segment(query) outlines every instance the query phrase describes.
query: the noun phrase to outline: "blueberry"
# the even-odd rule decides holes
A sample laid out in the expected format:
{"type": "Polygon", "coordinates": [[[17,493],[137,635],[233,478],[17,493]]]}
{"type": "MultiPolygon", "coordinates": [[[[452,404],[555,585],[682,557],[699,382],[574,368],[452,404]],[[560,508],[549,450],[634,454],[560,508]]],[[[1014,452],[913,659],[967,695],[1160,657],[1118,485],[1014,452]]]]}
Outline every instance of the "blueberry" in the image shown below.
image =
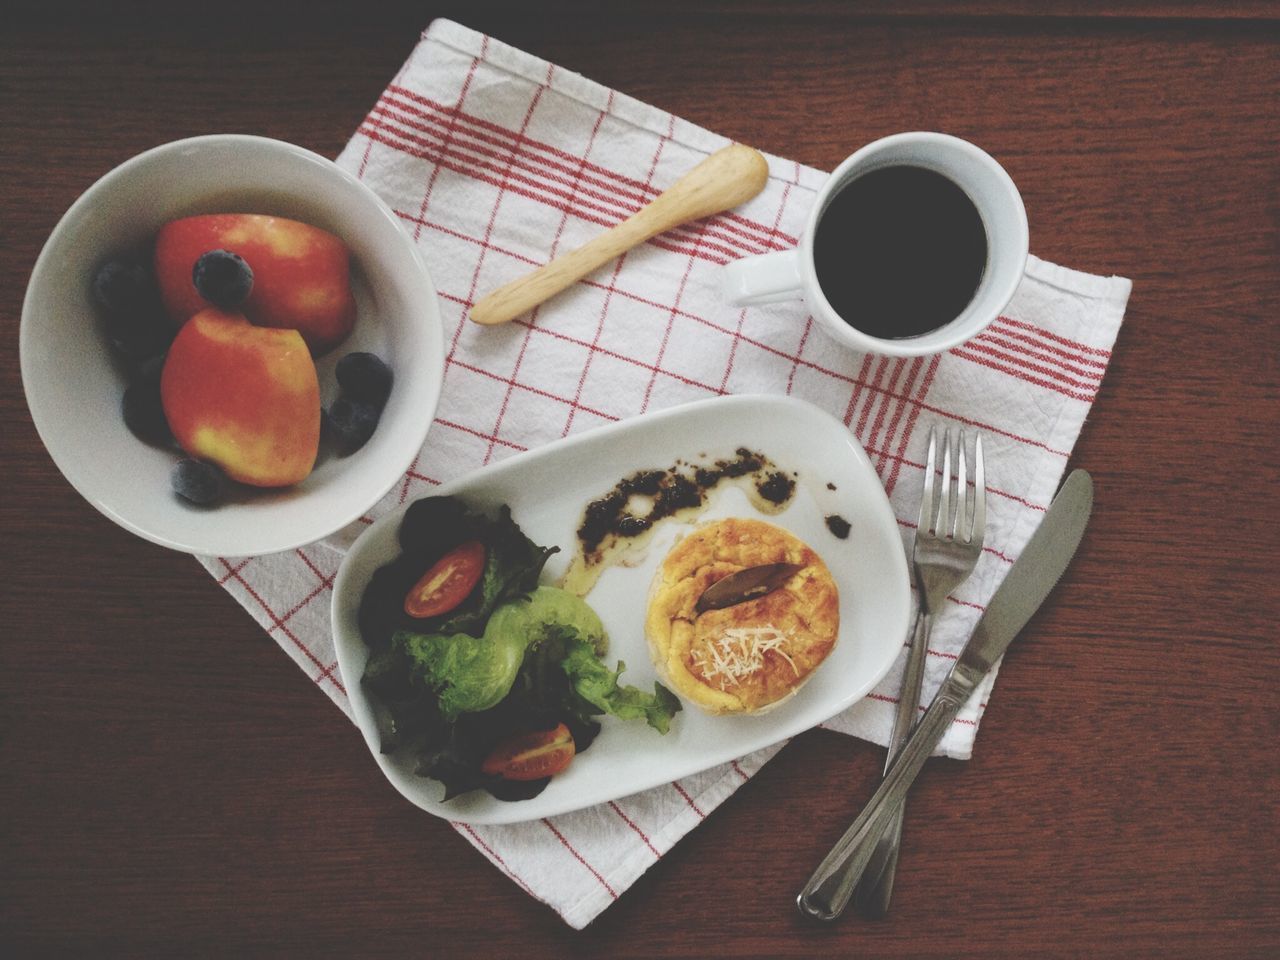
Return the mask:
{"type": "Polygon", "coordinates": [[[157,306],[134,313],[122,315],[106,314],[102,320],[103,331],[112,348],[122,357],[136,364],[163,355],[177,333],[157,306]]]}
{"type": "Polygon", "coordinates": [[[386,402],[391,390],[393,375],[389,366],[376,355],[366,352],[352,352],[341,358],[337,364],[335,372],[338,383],[345,395],[381,408],[386,402]]]}
{"type": "Polygon", "coordinates": [[[183,459],[176,464],[171,475],[172,488],[177,495],[195,504],[202,505],[211,505],[222,499],[226,492],[227,482],[225,474],[216,466],[207,462],[193,459],[183,459]]]}
{"type": "Polygon", "coordinates": [[[165,356],[161,354],[147,358],[140,363],[137,368],[136,379],[141,380],[154,381],[158,389],[158,387],[162,374],[165,360],[165,356]]]}
{"type": "Polygon", "coordinates": [[[140,368],[138,376],[126,389],[122,399],[122,414],[126,425],[139,440],[158,446],[167,446],[173,439],[162,406],[160,388],[160,372],[163,358],[156,358],[144,363],[140,368]]]}
{"type": "Polygon", "coordinates": [[[150,312],[158,302],[158,295],[150,269],[141,261],[133,258],[120,257],[107,260],[100,265],[92,278],[91,290],[94,303],[108,316],[114,318],[125,318],[150,312]]]}
{"type": "Polygon", "coordinates": [[[164,352],[173,338],[175,331],[165,316],[156,285],[149,266],[143,260],[132,257],[116,257],[104,261],[94,273],[91,283],[91,295],[99,314],[104,334],[115,351],[126,360],[137,362],[164,352]]]}
{"type": "Polygon", "coordinates": [[[192,276],[195,289],[205,300],[224,310],[230,310],[240,307],[249,296],[253,286],[253,271],[243,258],[227,250],[218,249],[206,252],[194,263],[192,276]]]}
{"type": "Polygon", "coordinates": [[[329,410],[325,412],[324,421],[341,455],[346,456],[361,448],[372,436],[377,426],[380,414],[379,407],[369,403],[343,396],[335,400],[329,410]]]}

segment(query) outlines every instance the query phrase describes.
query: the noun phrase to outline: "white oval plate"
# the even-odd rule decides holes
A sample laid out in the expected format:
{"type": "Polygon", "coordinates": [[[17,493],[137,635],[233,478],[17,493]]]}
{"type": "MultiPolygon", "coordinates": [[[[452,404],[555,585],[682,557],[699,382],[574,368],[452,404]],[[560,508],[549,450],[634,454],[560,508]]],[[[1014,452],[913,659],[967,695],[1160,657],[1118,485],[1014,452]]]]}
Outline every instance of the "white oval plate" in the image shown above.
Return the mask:
{"type": "MultiPolygon", "coordinates": [[[[797,493],[785,511],[765,518],[807,541],[830,567],[840,590],[840,633],[833,652],[796,696],[761,716],[709,716],[686,704],[665,737],[643,724],[602,717],[603,730],[593,744],[535,798],[504,803],[479,790],[443,803],[443,785],[413,773],[413,759],[381,754],[374,715],[360,682],[369,653],[356,627],[359,600],[374,571],[398,556],[397,530],[407,505],[380,518],[355,541],[336,576],[331,610],[337,658],[358,726],[384,774],[407,799],[433,814],[454,821],[482,824],[512,823],[563,813],[618,798],[684,777],[798,734],[847,709],[873,689],[900,653],[909,623],[910,597],[906,558],[896,520],[880,482],[864,451],[842,423],[815,407],[793,398],[748,395],[711,399],[632,419],[577,435],[487,467],[435,491],[459,496],[475,508],[491,512],[506,502],[526,534],[539,544],[561,546],[544,571],[543,582],[555,582],[570,562],[584,507],[638,468],[667,468],[675,462],[730,457],[742,445],[765,455],[781,469],[798,473],[797,493]],[[824,522],[829,514],[840,514],[852,527],[847,539],[836,539],[824,522]]],[[[638,564],[608,568],[587,598],[605,623],[611,643],[607,662],[626,661],[622,682],[650,690],[656,678],[643,630],[647,593],[655,570],[671,546],[691,525],[666,521],[638,564]]],[[[732,487],[716,492],[699,521],[728,516],[760,516],[741,489],[732,487]]]]}

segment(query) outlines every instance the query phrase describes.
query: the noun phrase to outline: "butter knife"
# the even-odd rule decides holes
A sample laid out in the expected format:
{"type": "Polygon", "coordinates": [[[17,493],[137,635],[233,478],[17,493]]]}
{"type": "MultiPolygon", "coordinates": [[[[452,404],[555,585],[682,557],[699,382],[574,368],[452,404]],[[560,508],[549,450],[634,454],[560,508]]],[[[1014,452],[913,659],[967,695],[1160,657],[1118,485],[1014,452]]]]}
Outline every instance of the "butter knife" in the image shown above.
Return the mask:
{"type": "Polygon", "coordinates": [[[796,900],[801,913],[816,919],[832,921],[844,911],[885,827],[934,748],[977,687],[1053,589],[1070,562],[1082,538],[1092,508],[1093,486],[1089,473],[1078,469],[1067,478],[1040,524],[995,593],[968,642],[931,704],[890,766],[880,786],[860,814],[807,881],[796,900]]]}

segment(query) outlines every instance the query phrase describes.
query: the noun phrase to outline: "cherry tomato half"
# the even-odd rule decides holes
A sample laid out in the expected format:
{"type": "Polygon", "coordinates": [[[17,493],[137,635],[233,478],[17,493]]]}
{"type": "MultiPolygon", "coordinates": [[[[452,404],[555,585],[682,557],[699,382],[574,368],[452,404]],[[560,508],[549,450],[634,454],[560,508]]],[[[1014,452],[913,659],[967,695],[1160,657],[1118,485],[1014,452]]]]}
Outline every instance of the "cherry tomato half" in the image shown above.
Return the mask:
{"type": "Polygon", "coordinates": [[[575,754],[575,745],[567,725],[561,723],[555,729],[517,735],[506,739],[499,743],[484,760],[481,768],[484,773],[515,781],[537,780],[560,773],[568,766],[575,754]]]}
{"type": "Polygon", "coordinates": [[[404,610],[409,616],[420,619],[441,615],[455,608],[469,595],[482,575],[485,563],[485,548],[479,540],[465,542],[446,553],[414,584],[405,597],[404,610]]]}

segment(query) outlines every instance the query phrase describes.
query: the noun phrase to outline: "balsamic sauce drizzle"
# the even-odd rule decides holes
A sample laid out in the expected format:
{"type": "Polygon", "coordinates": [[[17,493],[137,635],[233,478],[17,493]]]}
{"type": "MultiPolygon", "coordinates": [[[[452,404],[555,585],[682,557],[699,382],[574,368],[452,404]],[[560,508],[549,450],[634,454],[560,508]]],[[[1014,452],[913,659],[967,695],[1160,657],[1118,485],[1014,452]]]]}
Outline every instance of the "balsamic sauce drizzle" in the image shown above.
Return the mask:
{"type": "Polygon", "coordinates": [[[583,557],[590,563],[598,562],[602,545],[607,538],[629,539],[643,534],[658,522],[683,510],[702,506],[708,493],[723,481],[752,475],[756,493],[765,501],[780,507],[794,495],[796,484],[794,477],[780,470],[763,454],[741,447],[736,450],[734,458],[718,460],[710,465],[691,465],[681,460],[666,469],[649,469],[638,471],[622,479],[607,494],[589,503],[577,534],[583,557]],[[649,500],[650,509],[642,515],[632,511],[632,503],[636,496],[649,500]]]}

